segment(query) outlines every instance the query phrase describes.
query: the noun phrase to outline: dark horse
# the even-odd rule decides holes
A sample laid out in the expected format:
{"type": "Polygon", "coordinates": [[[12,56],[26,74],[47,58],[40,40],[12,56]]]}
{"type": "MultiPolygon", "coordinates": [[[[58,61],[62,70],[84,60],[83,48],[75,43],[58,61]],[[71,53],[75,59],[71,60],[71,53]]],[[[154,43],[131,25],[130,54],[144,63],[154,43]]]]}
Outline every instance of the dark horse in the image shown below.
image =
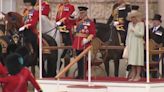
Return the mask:
{"type": "MultiPolygon", "coordinates": [[[[97,31],[96,36],[97,37],[104,43],[106,44],[104,45],[116,46],[120,46],[118,33],[115,29],[113,25],[108,23],[107,24],[101,23],[96,23],[96,27],[97,31]]],[[[115,72],[115,76],[118,76],[119,72],[119,59],[123,58],[122,57],[122,50],[110,49],[108,51],[107,49],[103,55],[105,68],[107,75],[108,77],[109,75],[109,62],[110,60],[114,60],[114,66],[115,72]]],[[[123,40],[125,40],[124,38],[123,40]]]]}
{"type": "MultiPolygon", "coordinates": [[[[58,51],[56,50],[54,50],[44,49],[42,53],[43,55],[42,62],[43,60],[42,65],[42,76],[45,77],[52,77],[56,76],[57,61],[58,57],[57,59],[58,55],[58,51]]],[[[54,39],[50,36],[46,34],[43,34],[42,36],[42,40],[43,46],[47,47],[52,46],[57,46],[57,44],[55,40],[56,39],[54,39]]]]}
{"type": "Polygon", "coordinates": [[[23,15],[22,17],[19,13],[15,12],[9,12],[6,14],[2,13],[0,14],[5,16],[2,18],[1,19],[1,31],[3,35],[1,35],[0,40],[3,47],[3,52],[4,50],[3,54],[7,55],[11,53],[11,52],[15,52],[15,51],[22,55],[26,60],[25,59],[26,63],[25,61],[25,66],[31,66],[32,70],[32,71],[35,75],[35,65],[39,64],[38,63],[38,52],[36,52],[32,49],[35,49],[31,47],[30,44],[33,44],[26,41],[26,39],[25,34],[23,32],[21,33],[18,31],[21,26],[22,26],[23,22],[23,15]]]}

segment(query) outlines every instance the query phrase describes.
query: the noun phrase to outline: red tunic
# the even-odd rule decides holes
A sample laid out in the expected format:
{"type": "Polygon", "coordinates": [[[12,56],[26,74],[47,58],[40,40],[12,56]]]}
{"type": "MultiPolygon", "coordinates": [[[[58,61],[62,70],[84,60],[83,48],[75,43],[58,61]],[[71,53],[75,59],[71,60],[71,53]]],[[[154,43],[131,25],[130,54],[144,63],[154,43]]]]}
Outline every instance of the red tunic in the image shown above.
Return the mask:
{"type": "Polygon", "coordinates": [[[44,15],[48,17],[50,12],[50,7],[48,3],[44,1],[42,3],[42,15],[44,15]]]}
{"type": "Polygon", "coordinates": [[[66,21],[65,19],[64,23],[67,28],[67,29],[71,29],[72,25],[70,22],[70,19],[69,18],[75,10],[74,6],[70,4],[61,5],[63,4],[59,5],[58,9],[60,8],[64,8],[60,10],[62,11],[59,11],[59,9],[56,16],[56,21],[58,21],[62,19],[62,18],[66,18],[66,21]]]}
{"type": "Polygon", "coordinates": [[[3,83],[3,92],[27,92],[28,81],[30,81],[37,90],[39,91],[41,90],[38,84],[32,74],[27,68],[23,68],[18,74],[12,76],[8,76],[3,78],[0,78],[0,82],[3,83]]]}
{"type": "Polygon", "coordinates": [[[87,37],[76,35],[76,34],[80,34],[79,33],[83,35],[83,34],[89,36],[91,33],[94,37],[96,33],[96,30],[95,25],[93,21],[89,19],[87,19],[82,22],[78,24],[77,23],[76,33],[74,39],[72,47],[75,49],[79,50],[83,49],[89,45],[89,43],[85,45],[82,44],[82,42],[83,38],[87,38],[87,37]]]}
{"type": "Polygon", "coordinates": [[[0,63],[0,75],[7,75],[8,73],[7,68],[0,63]]]}
{"type": "Polygon", "coordinates": [[[24,21],[25,24],[32,24],[29,26],[29,30],[30,29],[36,34],[38,34],[37,25],[37,24],[39,20],[39,11],[33,9],[31,10],[30,10],[28,15],[24,21]]]}

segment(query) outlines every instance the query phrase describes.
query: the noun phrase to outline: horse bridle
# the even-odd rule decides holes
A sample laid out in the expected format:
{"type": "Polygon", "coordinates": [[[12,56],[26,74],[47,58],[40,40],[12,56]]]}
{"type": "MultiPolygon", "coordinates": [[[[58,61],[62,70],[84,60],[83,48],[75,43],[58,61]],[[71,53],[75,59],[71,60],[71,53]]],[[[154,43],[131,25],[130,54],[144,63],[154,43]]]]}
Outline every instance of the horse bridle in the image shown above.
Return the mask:
{"type": "Polygon", "coordinates": [[[8,20],[5,19],[5,17],[6,17],[4,13],[1,12],[1,14],[3,14],[4,16],[1,20],[3,26],[4,24],[5,29],[4,30],[4,35],[7,35],[7,29],[9,32],[11,36],[13,38],[11,39],[15,42],[13,43],[17,43],[19,39],[20,37],[17,32],[16,28],[12,29],[15,31],[13,31],[8,30],[8,29],[7,23],[8,25],[8,20]],[[17,38],[18,40],[16,40],[17,38]],[[16,39],[15,40],[15,38],[16,38],[16,39]]]}

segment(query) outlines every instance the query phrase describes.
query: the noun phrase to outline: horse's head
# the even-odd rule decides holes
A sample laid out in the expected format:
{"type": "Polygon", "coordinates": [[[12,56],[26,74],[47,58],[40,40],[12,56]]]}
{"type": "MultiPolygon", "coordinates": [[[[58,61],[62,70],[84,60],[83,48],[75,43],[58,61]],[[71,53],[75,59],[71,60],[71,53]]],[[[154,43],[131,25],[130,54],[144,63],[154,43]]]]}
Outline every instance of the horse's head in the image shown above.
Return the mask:
{"type": "Polygon", "coordinates": [[[6,35],[10,35],[12,38],[12,40],[16,43],[18,43],[19,38],[20,38],[18,34],[18,31],[21,26],[22,26],[23,22],[23,16],[16,12],[8,12],[5,16],[5,27],[6,35]]]}
{"type": "Polygon", "coordinates": [[[16,12],[8,12],[5,17],[5,18],[7,25],[6,31],[10,32],[10,34],[14,31],[18,31],[18,29],[22,26],[23,22],[23,16],[16,12]]]}
{"type": "Polygon", "coordinates": [[[23,22],[23,18],[19,13],[15,12],[9,12],[6,14],[5,14],[1,12],[0,13],[0,28],[5,34],[6,35],[10,34],[8,35],[10,35],[14,33],[13,31],[16,31],[22,26],[23,22]]]}

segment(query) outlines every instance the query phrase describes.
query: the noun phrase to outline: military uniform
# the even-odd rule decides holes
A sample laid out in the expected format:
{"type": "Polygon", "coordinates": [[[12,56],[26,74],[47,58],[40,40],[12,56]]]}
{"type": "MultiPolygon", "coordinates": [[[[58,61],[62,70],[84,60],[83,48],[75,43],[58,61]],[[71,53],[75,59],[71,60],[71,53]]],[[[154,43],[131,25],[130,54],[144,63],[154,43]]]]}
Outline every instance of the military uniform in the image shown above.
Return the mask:
{"type": "Polygon", "coordinates": [[[131,8],[131,5],[124,3],[120,5],[116,3],[117,4],[114,4],[113,8],[112,13],[107,23],[108,24],[112,24],[115,30],[117,30],[120,34],[121,40],[120,38],[121,43],[125,43],[126,36],[127,32],[128,24],[129,23],[127,19],[126,18],[128,14],[131,10],[132,6],[131,8]],[[116,23],[117,22],[116,26],[114,23],[116,23]]]}
{"type": "Polygon", "coordinates": [[[42,15],[44,15],[48,17],[51,9],[50,10],[50,5],[45,1],[43,1],[42,4],[42,15]]]}
{"type": "MultiPolygon", "coordinates": [[[[69,18],[75,10],[74,6],[70,4],[64,4],[66,5],[61,4],[59,5],[58,5],[57,9],[58,7],[58,11],[56,17],[56,21],[60,21],[61,19],[65,18],[64,23],[63,21],[64,25],[68,28],[67,29],[71,29],[72,25],[70,25],[70,19],[69,18]]],[[[70,31],[71,30],[69,30],[69,31],[70,31]]]]}
{"type": "Polygon", "coordinates": [[[37,26],[39,19],[39,11],[34,9],[34,5],[36,4],[36,0],[24,0],[24,3],[31,3],[31,4],[33,7],[33,9],[29,10],[27,10],[28,12],[26,16],[24,16],[24,25],[31,24],[27,27],[29,28],[27,28],[23,31],[22,32],[24,36],[24,41],[27,43],[31,43],[34,51],[35,53],[36,51],[37,55],[39,55],[39,51],[38,47],[39,49],[38,43],[39,45],[39,36],[38,38],[39,33],[37,27],[37,26]]]}
{"type": "MultiPolygon", "coordinates": [[[[90,45],[90,42],[95,35],[96,34],[96,30],[94,22],[86,16],[85,18],[77,20],[76,29],[74,37],[73,46],[72,44],[73,49],[77,50],[76,51],[76,55],[79,55],[86,47],[90,45]],[[87,42],[85,43],[84,44],[84,39],[87,39],[87,42]],[[92,37],[92,38],[89,37],[93,36],[92,37]]],[[[84,58],[81,58],[78,62],[78,74],[76,78],[79,79],[85,78],[84,77],[84,67],[85,63],[84,62],[84,58]]],[[[79,11],[87,11],[88,8],[86,7],[80,6],[82,7],[78,7],[79,11]]]]}
{"type": "Polygon", "coordinates": [[[31,29],[32,32],[36,34],[38,34],[37,25],[39,18],[39,11],[38,11],[34,9],[30,10],[27,16],[24,16],[24,24],[32,24],[27,28],[31,29]]]}
{"type": "MultiPolygon", "coordinates": [[[[70,32],[61,32],[64,45],[67,46],[71,45],[72,43],[73,38],[72,35],[72,26],[73,28],[72,20],[70,20],[70,17],[75,10],[74,6],[68,3],[66,4],[59,4],[57,8],[58,8],[58,11],[56,16],[56,20],[57,22],[63,20],[64,18],[64,21],[62,21],[62,26],[66,26],[66,30],[70,32]]],[[[65,49],[61,57],[62,58],[64,58],[68,50],[66,49],[65,49]]]]}
{"type": "Polygon", "coordinates": [[[88,18],[84,20],[80,20],[76,23],[79,23],[77,25],[75,34],[73,43],[72,47],[77,50],[83,50],[85,46],[86,48],[89,44],[89,43],[85,45],[83,45],[82,40],[83,42],[83,38],[87,38],[90,34],[95,35],[96,33],[95,25],[93,21],[88,18]],[[80,21],[82,22],[79,22],[80,21]]]}
{"type": "Polygon", "coordinates": [[[2,88],[3,92],[27,92],[28,85],[27,87],[27,85],[29,81],[31,82],[34,87],[35,87],[38,92],[41,92],[41,90],[40,86],[39,86],[31,72],[30,73],[29,69],[23,66],[23,59],[20,55],[16,53],[13,53],[9,55],[5,58],[5,65],[8,71],[8,75],[7,75],[4,77],[0,78],[0,84],[1,82],[3,86],[2,88]]]}
{"type": "Polygon", "coordinates": [[[7,75],[8,73],[6,68],[1,62],[0,64],[0,75],[7,75]]]}

